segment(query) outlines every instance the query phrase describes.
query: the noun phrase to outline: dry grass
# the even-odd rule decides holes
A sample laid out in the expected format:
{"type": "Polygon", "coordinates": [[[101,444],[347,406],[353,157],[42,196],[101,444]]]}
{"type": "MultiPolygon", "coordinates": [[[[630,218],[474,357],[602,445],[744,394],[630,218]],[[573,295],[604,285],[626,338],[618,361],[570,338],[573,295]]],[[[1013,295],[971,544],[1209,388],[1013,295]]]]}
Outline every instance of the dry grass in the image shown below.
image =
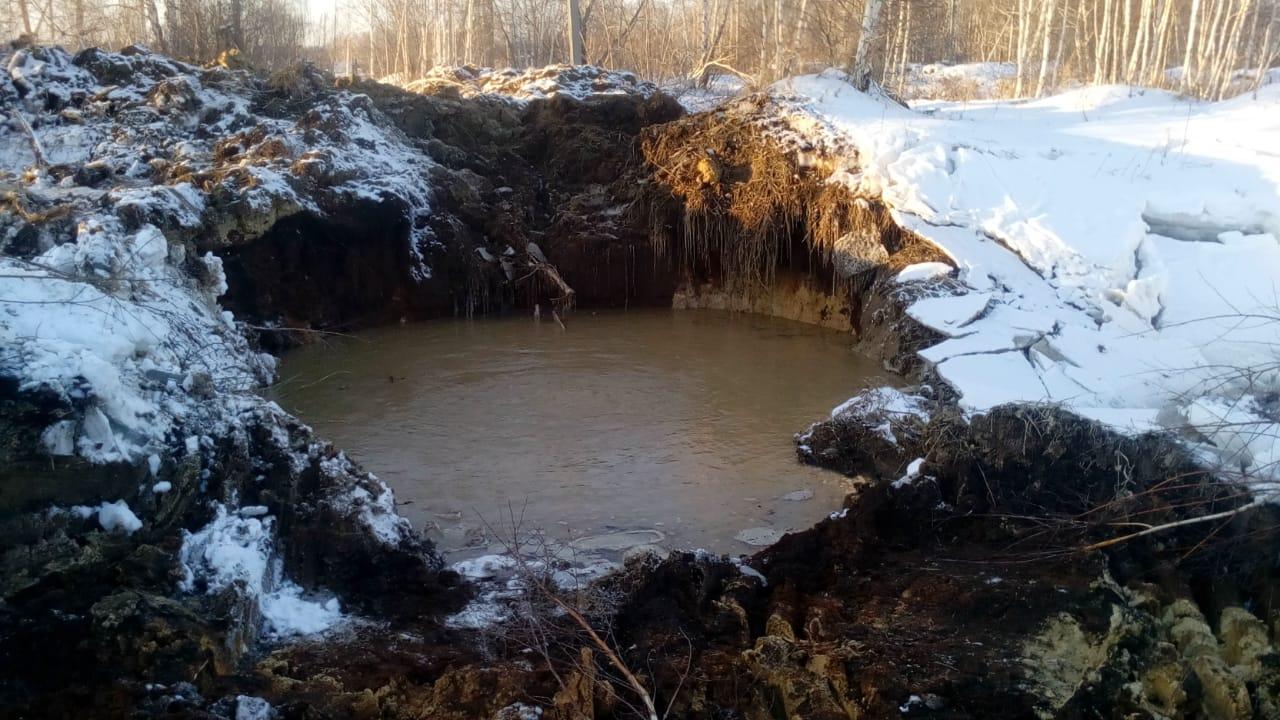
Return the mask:
{"type": "Polygon", "coordinates": [[[657,181],[650,186],[643,201],[633,208],[649,217],[651,239],[658,254],[672,254],[689,270],[715,268],[728,290],[749,294],[772,286],[780,266],[806,267],[832,277],[833,293],[868,286],[877,271],[898,269],[913,262],[942,259],[942,255],[933,245],[899,228],[878,198],[858,197],[844,187],[825,182],[826,174],[803,166],[765,127],[767,115],[733,110],[692,117],[645,131],[641,138],[641,150],[657,181]],[[808,253],[807,264],[796,254],[808,253]]]}

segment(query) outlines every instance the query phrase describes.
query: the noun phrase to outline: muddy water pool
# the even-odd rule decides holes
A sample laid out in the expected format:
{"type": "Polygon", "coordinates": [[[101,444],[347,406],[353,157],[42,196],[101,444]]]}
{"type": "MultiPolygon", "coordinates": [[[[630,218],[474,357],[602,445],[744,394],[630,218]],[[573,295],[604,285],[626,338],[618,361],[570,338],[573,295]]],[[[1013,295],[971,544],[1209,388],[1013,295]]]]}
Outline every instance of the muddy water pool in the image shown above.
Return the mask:
{"type": "Polygon", "coordinates": [[[575,313],[564,324],[529,317],[422,323],[376,330],[295,350],[284,356],[274,398],[393,487],[402,513],[436,542],[454,562],[497,552],[518,534],[569,555],[615,560],[638,544],[742,554],[791,530],[806,528],[837,508],[850,487],[842,476],[798,463],[792,435],[864,387],[893,382],[872,360],[853,351],[850,335],[777,319],[702,310],[575,313]]]}

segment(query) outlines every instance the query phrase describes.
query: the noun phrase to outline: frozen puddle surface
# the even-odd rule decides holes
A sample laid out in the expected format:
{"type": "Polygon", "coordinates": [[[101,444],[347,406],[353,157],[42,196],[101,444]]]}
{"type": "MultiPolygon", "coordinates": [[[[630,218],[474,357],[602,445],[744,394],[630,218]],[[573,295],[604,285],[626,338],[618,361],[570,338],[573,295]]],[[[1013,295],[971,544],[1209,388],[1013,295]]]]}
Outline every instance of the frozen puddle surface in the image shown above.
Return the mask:
{"type": "MultiPolygon", "coordinates": [[[[465,322],[446,321],[384,329],[295,351],[284,358],[276,399],[395,488],[401,512],[437,542],[448,559],[456,563],[502,552],[518,532],[527,552],[589,573],[640,548],[701,549],[730,554],[749,552],[769,538],[812,525],[838,508],[848,487],[844,477],[797,463],[792,436],[864,387],[893,381],[873,361],[852,351],[850,336],[782,320],[704,311],[635,311],[626,313],[574,314],[563,330],[554,322],[526,318],[465,322]]],[[[476,576],[501,574],[501,563],[484,562],[463,569],[476,576]]]]}

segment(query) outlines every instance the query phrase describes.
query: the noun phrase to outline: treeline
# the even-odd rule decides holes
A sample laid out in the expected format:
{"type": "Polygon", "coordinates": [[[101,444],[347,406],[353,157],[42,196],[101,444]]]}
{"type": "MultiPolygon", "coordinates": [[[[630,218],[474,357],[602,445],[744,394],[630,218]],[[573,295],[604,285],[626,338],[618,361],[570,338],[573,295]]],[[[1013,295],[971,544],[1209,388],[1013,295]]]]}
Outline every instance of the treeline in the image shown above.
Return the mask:
{"type": "Polygon", "coordinates": [[[581,54],[586,62],[630,69],[655,80],[704,79],[715,74],[735,74],[757,86],[788,74],[832,66],[849,68],[898,92],[906,92],[912,63],[1005,62],[1016,68],[1001,91],[1009,96],[1034,96],[1071,83],[1126,83],[1168,87],[1212,99],[1245,89],[1280,59],[1280,0],[312,0],[118,0],[3,0],[9,7],[3,30],[73,46],[144,43],[177,56],[201,62],[233,47],[251,64],[272,68],[305,57],[343,72],[415,78],[437,64],[526,67],[570,60],[570,19],[577,13],[581,54]]]}
{"type": "Polygon", "coordinates": [[[8,10],[0,20],[0,29],[9,37],[24,35],[74,48],[93,46],[117,48],[138,42],[176,57],[198,61],[212,60],[225,50],[236,48],[247,59],[261,66],[278,67],[307,56],[310,21],[303,0],[3,0],[8,10]]]}

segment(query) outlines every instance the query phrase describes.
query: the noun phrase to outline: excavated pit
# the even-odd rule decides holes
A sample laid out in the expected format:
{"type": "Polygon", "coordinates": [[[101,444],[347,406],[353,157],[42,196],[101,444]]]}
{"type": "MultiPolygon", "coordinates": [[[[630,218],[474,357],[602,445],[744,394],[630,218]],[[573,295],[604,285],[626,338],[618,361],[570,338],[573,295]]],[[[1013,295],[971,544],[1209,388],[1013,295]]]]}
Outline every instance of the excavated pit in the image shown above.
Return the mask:
{"type": "MultiPolygon", "coordinates": [[[[1008,408],[974,419],[960,417],[941,384],[918,390],[929,419],[859,407],[810,428],[801,438],[800,459],[861,477],[864,486],[838,513],[738,563],[694,554],[639,558],[587,597],[595,619],[673,718],[771,718],[1276,717],[1280,712],[1280,665],[1269,626],[1280,586],[1269,545],[1275,514],[1254,513],[1205,533],[1183,532],[1083,554],[1082,544],[1115,536],[1113,522],[1166,522],[1233,507],[1239,499],[1196,481],[1164,492],[1165,480],[1195,473],[1195,463],[1167,438],[1122,439],[1053,409],[1008,408]],[[930,458],[908,483],[899,480],[916,457],[930,458]],[[1107,509],[1096,523],[1079,519],[1099,506],[1107,509]]],[[[879,201],[824,182],[831,160],[794,140],[759,97],[689,118],[665,94],[512,103],[445,90],[416,94],[368,83],[357,88],[431,156],[432,213],[415,219],[393,201],[338,200],[320,216],[301,211],[274,220],[259,235],[210,241],[228,271],[226,304],[273,352],[317,338],[317,333],[444,317],[648,306],[728,309],[785,317],[847,332],[859,348],[913,382],[934,380],[914,351],[938,339],[904,315],[914,290],[892,281],[900,268],[941,254],[895,226],[879,201]]],[[[517,704],[540,706],[543,718],[628,718],[636,699],[564,616],[514,598],[515,621],[476,631],[441,622],[469,599],[424,545],[376,546],[337,500],[353,488],[377,492],[367,477],[289,418],[274,418],[209,450],[206,467],[217,496],[278,508],[287,569],[302,585],[330,587],[375,622],[320,639],[257,649],[241,634],[252,612],[227,592],[180,604],[172,598],[178,532],[206,524],[209,510],[192,502],[201,479],[194,464],[162,468],[180,490],[146,511],[159,519],[139,538],[124,540],[85,531],[83,519],[7,523],[3,669],[12,682],[0,699],[19,716],[234,716],[241,693],[266,698],[282,717],[529,717],[517,704]],[[270,435],[311,452],[302,467],[270,435]],[[59,686],[69,668],[79,672],[72,689],[59,686]]],[[[1,417],[13,425],[8,480],[38,472],[30,429],[67,410],[0,385],[1,417]]],[[[134,466],[102,470],[120,488],[137,483],[134,466]]],[[[6,488],[5,505],[27,509],[51,498],[16,496],[6,488]]],[[[65,466],[55,477],[63,482],[84,468],[65,466]]]]}
{"type": "MultiPolygon", "coordinates": [[[[831,420],[806,433],[800,459],[871,480],[845,510],[749,559],[767,585],[724,563],[687,555],[635,561],[605,585],[610,602],[601,616],[629,661],[647,666],[654,693],[672,702],[672,717],[1070,717],[1130,707],[1137,711],[1236,716],[1246,705],[1266,715],[1280,698],[1275,674],[1230,673],[1221,658],[1176,657],[1182,597],[1193,596],[1210,622],[1250,606],[1267,618],[1276,571],[1252,558],[1266,520],[1221,532],[1207,550],[1202,532],[1124,546],[1108,554],[1074,552],[1106,523],[1081,528],[1069,518],[1114,498],[1116,477],[1090,458],[1147,453],[1156,460],[1123,476],[1139,489],[1194,466],[1162,439],[1145,449],[1114,447],[1114,437],[1049,413],[1030,417],[1014,412],[975,426],[951,419],[894,428],[902,443],[887,444],[857,421],[831,420]],[[890,484],[915,455],[931,457],[928,479],[903,491],[890,484]],[[1020,526],[1023,515],[1048,518],[1049,529],[1020,526]]],[[[895,226],[881,202],[823,182],[830,166],[817,149],[795,144],[763,104],[751,99],[721,111],[676,120],[661,101],[657,115],[584,109],[572,103],[535,103],[532,110],[374,89],[378,105],[441,161],[434,266],[449,270],[420,283],[395,266],[396,227],[357,213],[348,227],[311,228],[321,237],[346,245],[375,227],[370,258],[318,267],[308,279],[344,301],[277,300],[261,289],[241,292],[236,267],[257,268],[267,280],[276,260],[305,253],[305,221],[281,224],[231,262],[232,298],[247,298],[240,308],[269,322],[322,329],[345,329],[427,318],[644,306],[728,310],[787,318],[847,333],[854,345],[912,381],[934,381],[914,353],[939,339],[903,312],[920,288],[898,286],[892,278],[907,264],[946,259],[932,246],[895,226]],[[514,256],[527,265],[514,276],[492,259],[514,256]],[[369,268],[342,277],[340,267],[369,268]]],[[[519,623],[478,632],[433,630],[386,645],[380,632],[279,650],[255,667],[252,680],[273,703],[305,696],[338,715],[374,702],[384,716],[489,717],[519,703],[536,702],[563,719],[625,717],[627,689],[605,678],[598,659],[583,665],[577,629],[549,619],[532,637],[557,637],[544,665],[523,663],[521,650],[533,642],[519,623]]],[[[1230,507],[1231,498],[1162,496],[1139,511],[1176,519],[1182,507],[1230,507]]],[[[1233,662],[1240,660],[1233,629],[1207,626],[1233,662]]],[[[948,418],[948,389],[934,382],[923,401],[948,418]]],[[[945,279],[922,292],[950,292],[945,279]]],[[[1276,655],[1260,645],[1251,662],[1276,655]]]]}
{"type": "MultiPolygon", "coordinates": [[[[1076,552],[1085,543],[1112,535],[1106,522],[1135,513],[1152,523],[1232,506],[1233,497],[1198,484],[1161,495],[1163,478],[1194,474],[1195,464],[1166,439],[1149,437],[1137,445],[1057,412],[999,412],[970,425],[950,408],[946,386],[935,384],[922,399],[936,417],[922,427],[891,418],[899,443],[886,443],[876,424],[840,418],[813,427],[802,440],[801,459],[872,480],[844,510],[749,559],[768,583],[759,583],[733,566],[687,555],[636,561],[605,585],[612,600],[603,618],[628,661],[647,668],[654,695],[672,702],[672,717],[1074,717],[1118,712],[1267,718],[1280,697],[1274,671],[1227,669],[1235,661],[1263,669],[1276,655],[1272,644],[1242,651],[1239,628],[1271,616],[1276,584],[1275,564],[1257,560],[1273,525],[1265,516],[1206,534],[1192,531],[1096,553],[1076,552]],[[1196,618],[1223,655],[1184,653],[1183,616],[1196,618]],[[891,484],[915,456],[931,458],[926,479],[903,489],[891,484]],[[1131,492],[1140,499],[1095,524],[1074,520],[1131,492]],[[1117,471],[1101,458],[1144,457],[1149,461],[1117,471]]],[[[938,338],[904,315],[918,288],[897,286],[892,277],[907,264],[945,259],[935,248],[895,226],[880,201],[824,183],[826,163],[816,149],[794,145],[762,105],[747,101],[725,110],[642,128],[618,179],[564,195],[565,210],[544,230],[527,232],[577,294],[580,310],[621,304],[721,309],[787,318],[846,332],[857,346],[917,383],[934,381],[914,353],[938,338]]],[[[487,660],[456,657],[450,668],[381,697],[382,712],[425,711],[437,717],[479,717],[534,700],[555,717],[622,718],[628,689],[602,677],[608,666],[581,660],[582,641],[574,627],[551,621],[535,631],[560,637],[545,666],[522,664],[518,649],[535,644],[520,623],[479,635],[487,660]]],[[[367,660],[343,671],[311,650],[285,650],[257,668],[272,689],[311,687],[313,671],[342,689],[330,700],[354,703],[362,691],[386,692],[420,645],[372,651],[370,638],[355,638],[330,650],[367,660]]],[[[488,288],[492,309],[519,310],[555,304],[546,290],[502,289],[488,288]]],[[[950,292],[945,279],[923,292],[950,292]]]]}
{"type": "MultiPolygon", "coordinates": [[[[1182,598],[1193,597],[1232,663],[1240,657],[1235,631],[1213,618],[1239,615],[1248,606],[1267,618],[1276,581],[1273,564],[1255,561],[1266,519],[1220,532],[1208,548],[1195,531],[1087,555],[1073,549],[1107,534],[1105,521],[1083,528],[1070,519],[1115,499],[1117,478],[1097,457],[1150,457],[1151,462],[1127,470],[1123,482],[1142,488],[1195,467],[1163,439],[1133,448],[1091,425],[1053,414],[999,413],[970,426],[949,410],[946,387],[936,383],[923,400],[941,417],[922,428],[892,420],[899,444],[857,421],[831,420],[808,431],[800,459],[872,480],[844,510],[749,559],[768,584],[758,582],[731,565],[688,555],[634,561],[604,586],[611,601],[602,617],[628,661],[647,667],[654,694],[672,703],[672,717],[1070,717],[1117,711],[1266,717],[1279,698],[1276,674],[1227,671],[1226,659],[1180,656],[1182,598]],[[902,490],[890,484],[916,455],[931,457],[927,479],[902,490]]],[[[395,308],[404,318],[563,307],[556,287],[510,284],[475,248],[493,255],[534,242],[575,293],[578,311],[626,305],[728,310],[787,318],[847,333],[853,344],[912,381],[934,380],[914,352],[938,339],[903,313],[920,288],[898,286],[892,279],[907,264],[945,259],[935,248],[897,227],[879,201],[824,183],[826,162],[815,149],[794,146],[763,106],[748,101],[723,111],[627,129],[628,152],[606,155],[609,170],[583,185],[567,179],[583,169],[573,133],[537,134],[539,153],[507,147],[497,155],[528,164],[485,183],[463,175],[498,212],[474,212],[461,233],[472,268],[448,297],[424,313],[395,308]],[[535,199],[524,217],[510,211],[520,198],[535,199]]],[[[327,707],[355,707],[372,690],[383,714],[463,718],[490,716],[521,702],[542,704],[554,718],[625,717],[627,688],[604,678],[599,658],[584,666],[577,629],[551,619],[531,637],[558,636],[545,665],[524,665],[519,650],[536,644],[520,622],[449,640],[433,635],[384,647],[376,636],[278,651],[254,672],[267,697],[289,698],[324,687],[327,707]],[[452,659],[423,673],[409,658],[443,655],[452,659]],[[458,648],[480,646],[483,659],[458,648]]],[[[1183,507],[1228,508],[1232,499],[1193,489],[1190,496],[1161,496],[1134,512],[1176,519],[1183,507]]],[[[485,143],[470,142],[459,155],[469,167],[496,171],[485,143]]],[[[1276,655],[1260,646],[1249,663],[1276,655]]],[[[946,279],[923,292],[949,292],[946,279]]]]}

